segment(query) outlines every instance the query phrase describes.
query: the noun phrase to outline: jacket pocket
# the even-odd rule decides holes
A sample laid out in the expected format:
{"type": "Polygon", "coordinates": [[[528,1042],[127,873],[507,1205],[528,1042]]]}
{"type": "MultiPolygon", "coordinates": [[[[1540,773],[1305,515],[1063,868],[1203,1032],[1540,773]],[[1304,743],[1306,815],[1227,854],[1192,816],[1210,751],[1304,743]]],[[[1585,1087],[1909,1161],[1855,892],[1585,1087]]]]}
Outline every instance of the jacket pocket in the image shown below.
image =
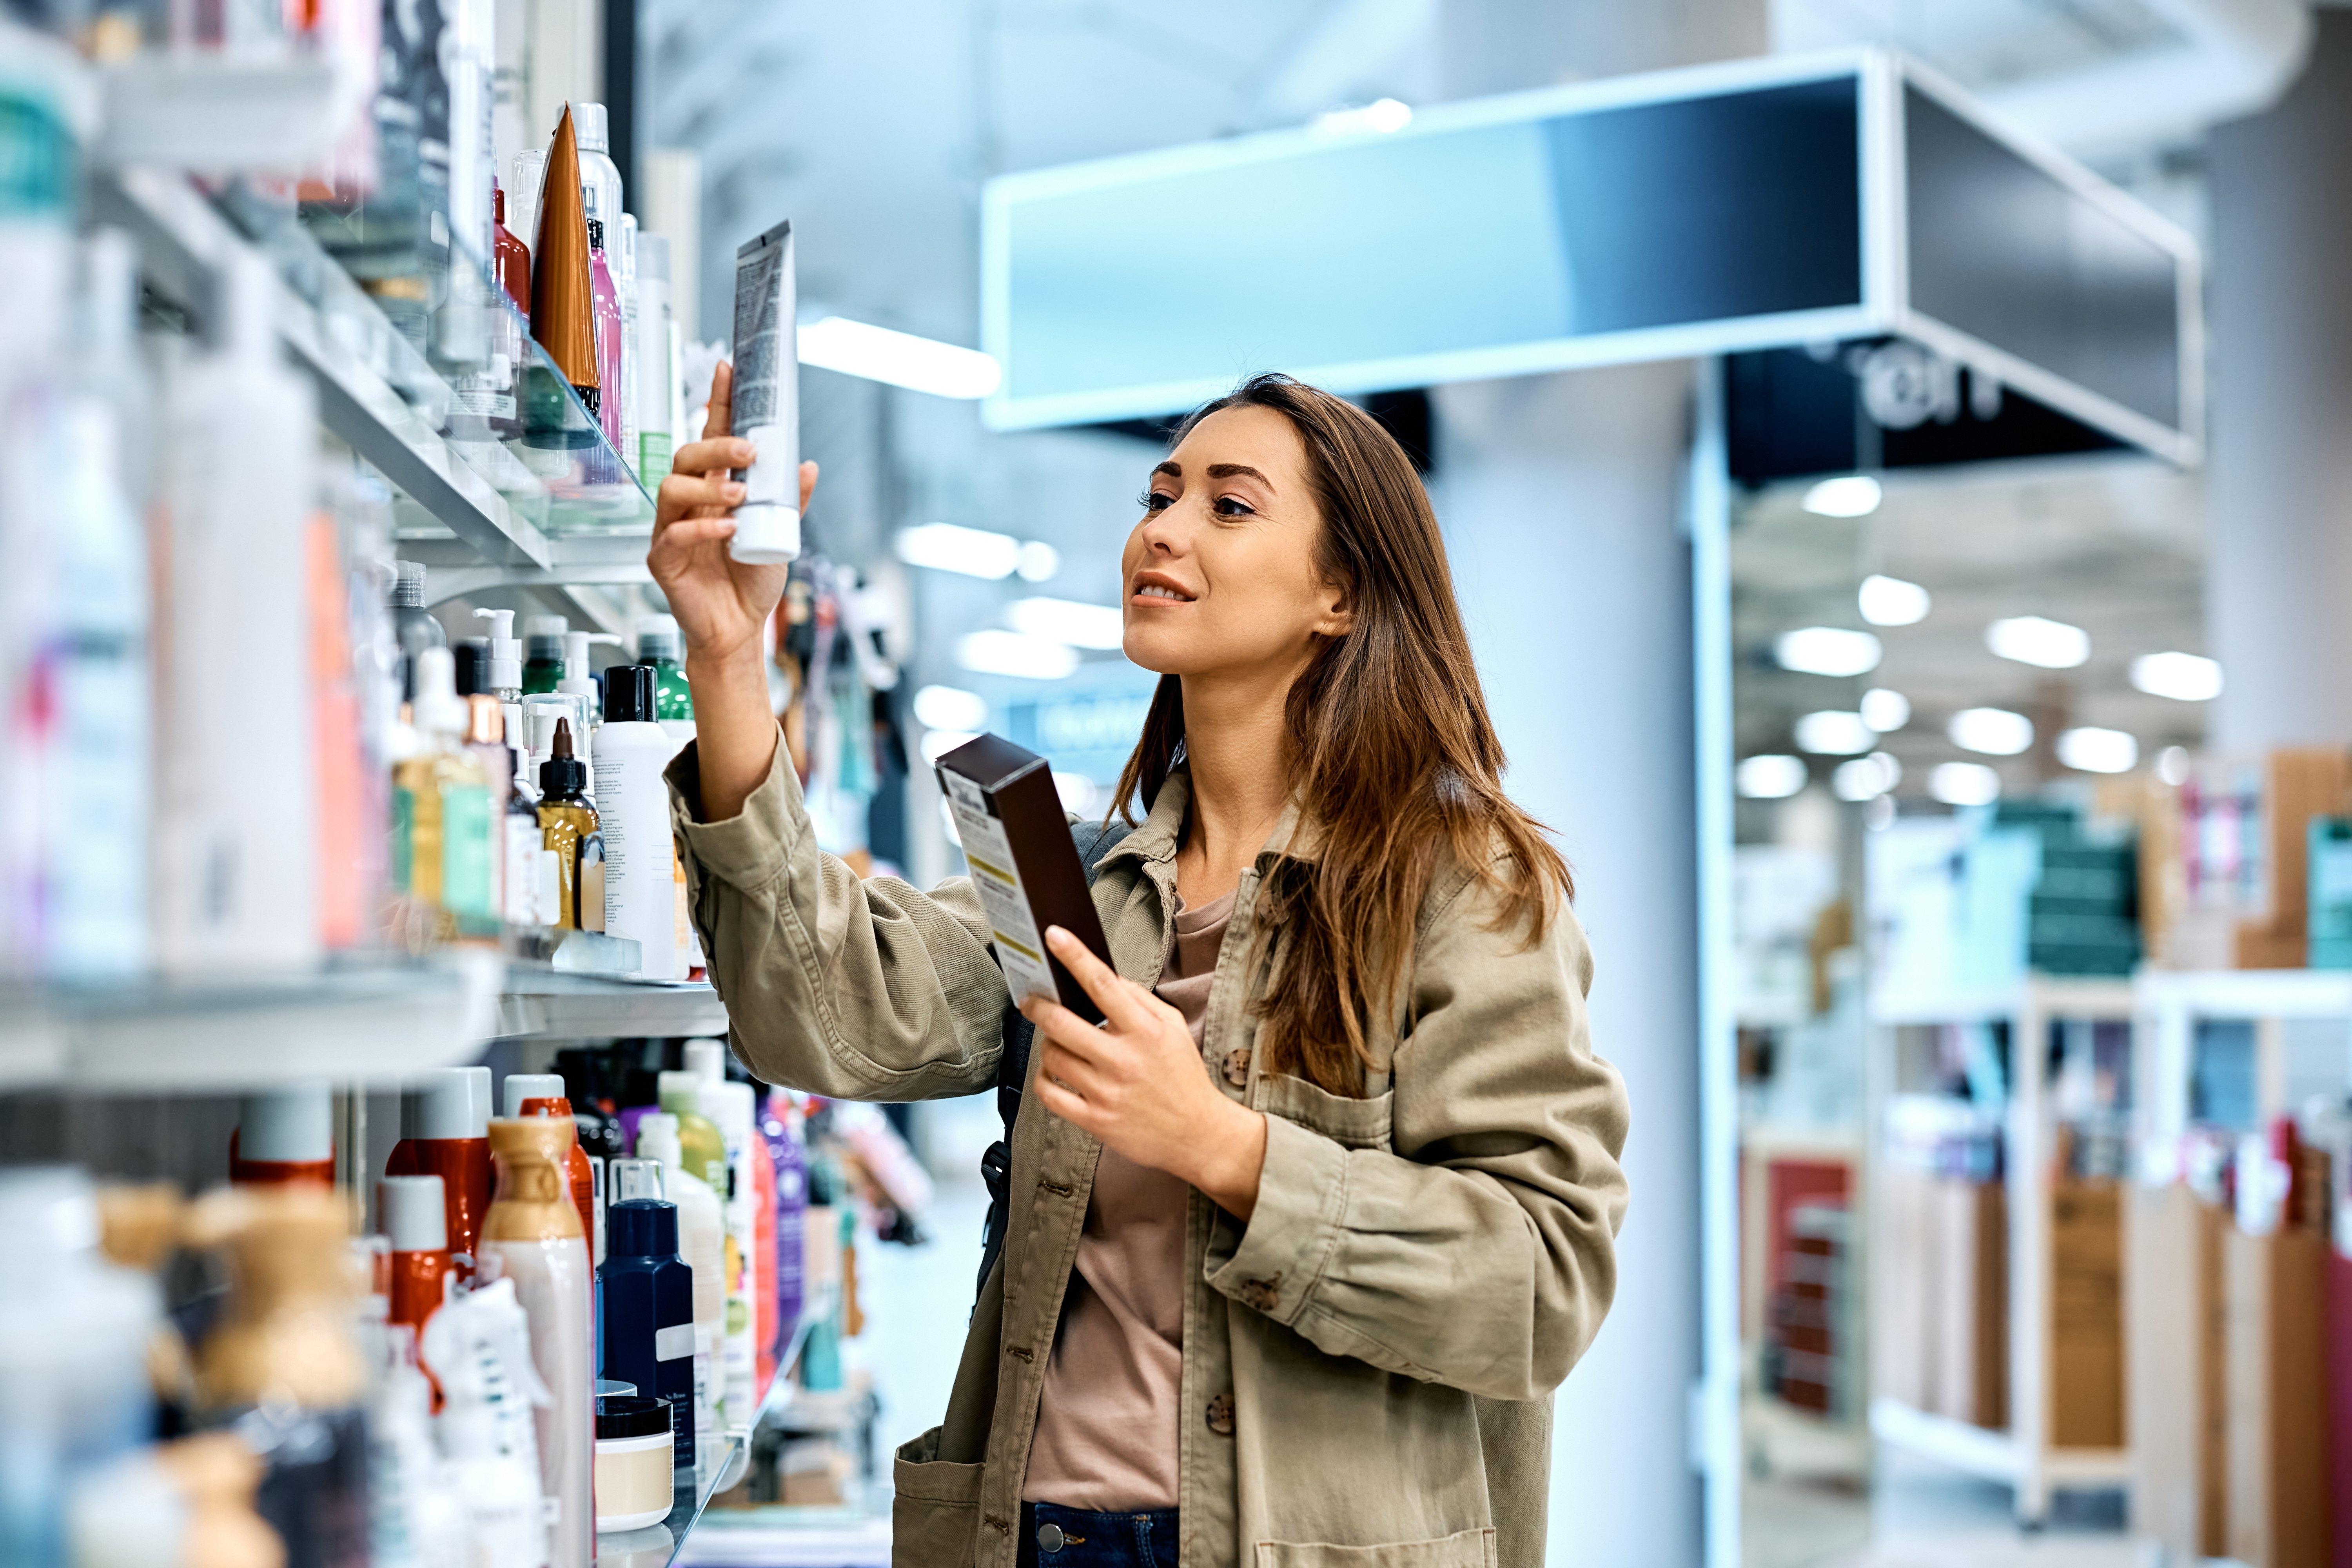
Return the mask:
{"type": "Polygon", "coordinates": [[[1444,1538],[1411,1542],[1360,1546],[1263,1542],[1255,1545],[1255,1568],[1496,1568],[1496,1532],[1493,1527],[1469,1529],[1444,1538]]]}
{"type": "Polygon", "coordinates": [[[893,1476],[896,1493],[892,1516],[893,1563],[918,1568],[965,1568],[976,1562],[981,1496],[986,1465],[938,1460],[940,1428],[934,1427],[895,1450],[893,1476]]]}
{"type": "Polygon", "coordinates": [[[1345,1098],[1330,1093],[1301,1079],[1286,1074],[1262,1074],[1257,1080],[1254,1109],[1278,1116],[1350,1148],[1388,1150],[1391,1145],[1393,1090],[1365,1098],[1345,1098]]]}

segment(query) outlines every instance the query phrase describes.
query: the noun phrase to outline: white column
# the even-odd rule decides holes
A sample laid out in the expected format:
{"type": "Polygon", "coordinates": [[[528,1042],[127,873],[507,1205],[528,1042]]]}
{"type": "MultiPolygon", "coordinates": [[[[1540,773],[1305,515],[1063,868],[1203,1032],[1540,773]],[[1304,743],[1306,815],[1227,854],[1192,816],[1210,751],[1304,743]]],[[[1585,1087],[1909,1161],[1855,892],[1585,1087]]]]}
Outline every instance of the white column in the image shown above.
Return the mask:
{"type": "MultiPolygon", "coordinates": [[[[1579,880],[1578,911],[1591,936],[1598,965],[1591,1010],[1596,1047],[1625,1074],[1633,1113],[1625,1162],[1633,1196],[1620,1246],[1617,1309],[1556,1400],[1547,1563],[1567,1568],[1641,1563],[1675,1568],[1736,1557],[1736,1489],[1723,1489],[1709,1510],[1696,1460],[1703,1341],[1700,966],[1692,552],[1685,529],[1694,415],[1694,366],[1675,363],[1445,387],[1436,394],[1440,449],[1437,497],[1486,688],[1509,759],[1511,794],[1555,831],[1579,880]]],[[[1449,91],[1462,97],[1763,52],[1768,36],[1762,0],[1691,0],[1652,5],[1562,5],[1549,0],[1451,0],[1443,24],[1449,91]]]]}
{"type": "Polygon", "coordinates": [[[2209,651],[2223,664],[2225,689],[2211,715],[2210,742],[2230,748],[2352,742],[2352,14],[2320,6],[2312,54],[2305,73],[2273,110],[2218,129],[2211,140],[2211,321],[2214,380],[2210,426],[2209,651]]]}

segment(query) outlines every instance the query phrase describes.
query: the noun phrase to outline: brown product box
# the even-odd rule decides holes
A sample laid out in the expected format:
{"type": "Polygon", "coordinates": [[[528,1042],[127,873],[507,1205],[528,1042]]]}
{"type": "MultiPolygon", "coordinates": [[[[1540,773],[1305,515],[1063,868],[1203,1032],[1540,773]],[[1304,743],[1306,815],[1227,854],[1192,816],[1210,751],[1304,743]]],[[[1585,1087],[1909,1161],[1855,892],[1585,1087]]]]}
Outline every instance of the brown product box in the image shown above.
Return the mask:
{"type": "Polygon", "coordinates": [[[2050,1440],[2055,1448],[2121,1448],[2125,1442],[2123,1281],[2120,1186],[2115,1183],[2061,1181],[2052,1197],[2050,1440]]]}
{"type": "Polygon", "coordinates": [[[2133,1184],[2126,1194],[2126,1425],[2131,1456],[2130,1525],[2134,1534],[2157,1541],[2172,1561],[2189,1562],[2221,1554],[2226,1543],[2219,1521],[2221,1466],[2210,1460],[2209,1413],[2219,1394],[2218,1309],[2220,1264],[2220,1211],[2202,1204],[2187,1186],[2177,1183],[2157,1187],[2133,1184]]]}
{"type": "Polygon", "coordinates": [[[939,757],[936,770],[992,931],[995,951],[1014,998],[1049,994],[1089,1022],[1099,1022],[1103,1016],[1076,979],[1045,951],[1043,933],[1051,924],[1065,927],[1107,964],[1110,962],[1107,942],[1046,759],[993,735],[982,735],[939,757]]]}
{"type": "Polygon", "coordinates": [[[2256,1568],[2326,1568],[2330,1561],[2326,1307],[2326,1236],[2289,1226],[2268,1237],[2249,1237],[2231,1227],[2224,1237],[2228,1555],[2256,1568]]]}

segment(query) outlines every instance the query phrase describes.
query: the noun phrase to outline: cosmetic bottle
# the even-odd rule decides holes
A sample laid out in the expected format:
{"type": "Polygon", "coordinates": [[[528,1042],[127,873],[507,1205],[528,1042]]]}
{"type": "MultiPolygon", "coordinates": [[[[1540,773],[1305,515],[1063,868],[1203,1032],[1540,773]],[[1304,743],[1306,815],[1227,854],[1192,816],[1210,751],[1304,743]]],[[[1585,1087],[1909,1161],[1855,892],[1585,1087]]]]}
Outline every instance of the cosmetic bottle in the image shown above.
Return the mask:
{"type": "MultiPolygon", "coordinates": [[[[467,1568],[547,1568],[550,1532],[541,1489],[537,1412],[554,1408],[554,1395],[541,1378],[533,1362],[532,1326],[511,1279],[501,1278],[475,1289],[459,1292],[429,1321],[420,1357],[443,1389],[445,1403],[436,1429],[467,1521],[474,1549],[467,1568]]],[[[587,1561],[576,1555],[566,1565],[587,1561]]]]}
{"type": "MultiPolygon", "coordinates": [[[[554,1067],[564,1080],[581,1144],[593,1157],[610,1161],[626,1156],[629,1152],[619,1123],[611,1108],[614,1102],[605,1085],[603,1051],[569,1047],[556,1052],[554,1067]]],[[[605,1186],[608,1203],[612,1195],[609,1179],[605,1186]]]]}
{"type": "Polygon", "coordinates": [[[507,226],[507,202],[504,187],[493,179],[493,205],[495,267],[503,291],[528,325],[531,296],[530,279],[530,254],[527,246],[507,226]]]}
{"type": "Polygon", "coordinates": [[[232,1430],[262,1458],[266,1472],[257,1497],[258,1511],[287,1543],[289,1568],[364,1568],[368,1561],[368,1454],[364,1412],[366,1367],[352,1330],[355,1313],[348,1249],[350,1205],[331,1190],[228,1188],[202,1199],[190,1213],[189,1237],[194,1246],[225,1253],[231,1287],[223,1317],[197,1350],[195,1392],[205,1424],[232,1430]]]}
{"type": "Polygon", "coordinates": [[[623,1533],[661,1524],[671,1510],[675,1488],[674,1437],[668,1404],[655,1397],[614,1396],[597,1398],[596,1488],[597,1528],[600,1533],[623,1533]]]}
{"type": "Polygon", "coordinates": [[[656,671],[643,665],[613,666],[605,674],[604,723],[597,734],[596,800],[605,855],[605,930],[608,934],[639,942],[641,978],[671,981],[680,975],[675,936],[676,907],[672,835],[664,771],[676,747],[653,719],[656,671]]]}
{"type": "Polygon", "coordinates": [[[433,1411],[439,1398],[418,1360],[419,1335],[407,1324],[389,1321],[380,1326],[362,1324],[362,1340],[376,1340],[369,1348],[374,1373],[369,1434],[373,1456],[370,1473],[371,1568],[455,1568],[467,1562],[471,1551],[466,1512],[433,1434],[433,1411]]]}
{"type": "Polygon", "coordinates": [[[564,1165],[570,1197],[581,1218],[583,1236],[590,1241],[592,1264],[601,1264],[604,1250],[600,1198],[604,1184],[601,1163],[587,1153],[577,1135],[577,1126],[562,1077],[553,1074],[509,1074],[504,1081],[504,1110],[509,1118],[555,1116],[573,1123],[574,1134],[564,1165]]]}
{"type": "Polygon", "coordinates": [[[614,264],[614,279],[622,320],[621,384],[623,388],[621,451],[625,461],[634,471],[639,460],[638,394],[636,385],[639,373],[639,331],[635,251],[638,236],[636,217],[624,210],[615,222],[611,259],[614,264]]]}
{"type": "Polygon", "coordinates": [[[533,262],[534,286],[540,240],[540,209],[550,148],[531,147],[517,152],[512,162],[512,181],[508,188],[509,226],[533,262]]]}
{"type": "Polygon", "coordinates": [[[564,672],[564,639],[569,629],[566,616],[536,614],[526,618],[523,625],[526,658],[522,670],[521,691],[526,695],[553,693],[564,672]]]}
{"type": "Polygon", "coordinates": [[[230,1149],[230,1180],[240,1186],[306,1185],[331,1189],[335,1180],[332,1104],[330,1090],[323,1083],[282,1089],[241,1098],[238,1126],[232,1135],[230,1149]]]}
{"type": "Polygon", "coordinates": [[[567,929],[604,930],[606,909],[604,845],[597,809],[585,796],[586,769],[572,753],[572,731],[569,719],[557,720],[551,757],[540,769],[541,799],[536,813],[543,847],[558,855],[561,906],[556,923],[567,929]]]}
{"type": "MultiPolygon", "coordinates": [[[[452,650],[457,692],[467,705],[466,751],[481,767],[488,784],[492,851],[489,861],[491,902],[499,919],[504,919],[509,906],[510,882],[528,877],[530,869],[516,868],[513,848],[507,841],[507,826],[513,804],[515,752],[507,744],[507,710],[488,679],[496,662],[490,653],[491,638],[469,638],[452,650]]],[[[488,921],[460,922],[469,935],[496,934],[488,921]]]]}
{"type": "Polygon", "coordinates": [[[635,625],[636,662],[652,668],[656,673],[656,717],[667,732],[681,743],[694,737],[692,693],[682,667],[684,652],[682,634],[674,617],[664,613],[638,616],[635,625]]]}
{"type": "Polygon", "coordinates": [[[531,1359],[551,1398],[535,1421],[542,1493],[559,1505],[551,1534],[553,1563],[568,1567],[587,1563],[593,1554],[593,1274],[587,1241],[564,1174],[576,1138],[568,1115],[493,1120],[489,1136],[499,1184],[484,1227],[483,1257],[499,1260],[502,1280],[510,1280],[530,1321],[531,1359]]]}
{"type": "Polygon", "coordinates": [[[471,1273],[493,1186],[488,1132],[491,1101],[491,1071],[486,1066],[429,1069],[410,1079],[402,1091],[402,1140],[395,1144],[386,1161],[386,1176],[435,1175],[442,1182],[446,1237],[461,1273],[471,1273]]]}
{"type": "Polygon", "coordinates": [[[139,1451],[84,1478],[71,1497],[71,1568],[153,1568],[160,1563],[184,1568],[285,1568],[286,1547],[255,1510],[255,1494],[264,1474],[261,1460],[234,1435],[211,1432],[139,1451]]]}
{"type": "Polygon", "coordinates": [[[421,1337],[425,1323],[441,1306],[455,1268],[448,1235],[443,1182],[435,1174],[383,1177],[377,1188],[382,1228],[390,1244],[389,1322],[407,1328],[421,1337]]]}
{"type": "Polygon", "coordinates": [[[154,832],[158,961],[168,973],[217,980],[239,971],[289,971],[312,966],[321,954],[317,894],[318,805],[311,682],[308,531],[318,492],[315,441],[293,437],[314,430],[319,416],[312,384],[287,363],[278,342],[279,283],[259,251],[237,247],[221,272],[215,351],[186,363],[173,377],[161,522],[168,628],[157,664],[158,792],[154,832]]]}
{"type": "MultiPolygon", "coordinates": [[[[592,304],[599,385],[605,390],[597,409],[599,422],[615,454],[622,445],[622,411],[625,401],[625,324],[616,285],[612,276],[604,220],[592,209],[586,219],[591,261],[592,304]]],[[[618,474],[604,477],[604,482],[617,482],[618,474]]],[[[599,477],[592,472],[592,482],[599,477]]]]}
{"type": "Polygon", "coordinates": [[[803,1226],[808,1202],[806,1153],[800,1110],[787,1091],[780,1088],[769,1091],[763,1125],[773,1163],[775,1276],[778,1329],[776,1353],[780,1359],[798,1327],[804,1302],[803,1226]]]}
{"type": "Polygon", "coordinates": [[[776,1249],[776,1194],[774,1156],[765,1123],[765,1100],[750,1083],[740,1086],[753,1097],[750,1163],[752,1195],[751,1219],[751,1249],[748,1261],[753,1311],[753,1388],[761,1394],[772,1387],[779,1363],[780,1326],[776,1249]]]}
{"type": "Polygon", "coordinates": [[[604,1376],[635,1384],[640,1393],[671,1403],[676,1468],[691,1470],[696,1456],[694,1365],[695,1333],[693,1274],[678,1253],[677,1206],[661,1196],[661,1168],[651,1161],[627,1160],[614,1163],[614,1200],[606,1215],[611,1250],[599,1276],[605,1327],[603,1357],[604,1376]]]}
{"type": "Polygon", "coordinates": [[[523,643],[513,636],[514,612],[509,610],[476,609],[475,617],[490,622],[487,660],[482,672],[483,684],[502,706],[507,733],[519,735],[521,719],[520,702],[522,692],[523,643]]]}
{"type": "Polygon", "coordinates": [[[389,603],[402,660],[402,700],[412,700],[415,694],[415,657],[426,647],[446,647],[446,634],[439,620],[425,606],[427,568],[423,563],[396,562],[397,575],[390,595],[389,603]]]}
{"type": "Polygon", "coordinates": [[[0,1172],[0,1247],[9,1260],[10,1288],[0,1293],[0,1409],[5,1409],[7,1441],[0,1447],[0,1563],[46,1564],[62,1562],[65,1501],[76,1478],[100,1469],[150,1438],[155,1419],[146,1355],[161,1310],[152,1281],[107,1262],[99,1251],[100,1211],[86,1174],[62,1166],[24,1166],[0,1172]]]}
{"type": "Polygon", "coordinates": [[[671,472],[674,449],[673,384],[678,375],[672,349],[673,327],[670,290],[670,252],[667,236],[641,231],[635,236],[634,267],[636,297],[635,389],[638,428],[637,463],[640,479],[651,488],[671,472]]]}
{"type": "Polygon", "coordinates": [[[636,1158],[660,1164],[663,1196],[677,1209],[678,1253],[692,1272],[696,1336],[696,1434],[699,1452],[706,1455],[727,1426],[723,1357],[724,1313],[724,1225],[720,1201],[704,1182],[688,1173],[677,1141],[677,1118],[669,1112],[649,1112],[637,1122],[636,1158]]]}
{"type": "MultiPolygon", "coordinates": [[[[581,185],[581,168],[572,112],[568,105],[560,120],[541,180],[532,256],[532,301],[530,315],[532,332],[561,374],[572,387],[592,418],[597,416],[599,390],[593,266],[581,185]]],[[[532,429],[541,428],[540,418],[533,416],[532,429]]]]}
{"type": "MultiPolygon", "coordinates": [[[[703,1038],[686,1041],[682,1050],[687,1072],[696,1082],[695,1099],[700,1116],[719,1136],[724,1173],[705,1178],[722,1199],[726,1300],[722,1359],[730,1409],[740,1412],[751,1409],[755,1392],[757,1308],[751,1271],[754,1250],[755,1194],[751,1163],[755,1094],[749,1084],[726,1079],[727,1047],[720,1040],[703,1038]]],[[[699,1140],[697,1128],[681,1114],[681,1139],[691,1163],[699,1140]]],[[[664,1109],[673,1109],[672,1078],[663,1075],[664,1109]]]]}
{"type": "Polygon", "coordinates": [[[416,656],[416,692],[412,708],[419,751],[394,769],[393,886],[408,904],[411,942],[421,946],[488,929],[494,931],[498,907],[492,902],[493,826],[502,820],[491,812],[491,783],[484,767],[461,743],[470,715],[454,689],[454,662],[447,649],[425,648],[416,656]]]}
{"type": "Polygon", "coordinates": [[[724,1199],[732,1184],[725,1137],[716,1122],[702,1110],[706,1078],[700,1069],[663,1070],[656,1080],[660,1108],[676,1118],[687,1170],[724,1199]]]}

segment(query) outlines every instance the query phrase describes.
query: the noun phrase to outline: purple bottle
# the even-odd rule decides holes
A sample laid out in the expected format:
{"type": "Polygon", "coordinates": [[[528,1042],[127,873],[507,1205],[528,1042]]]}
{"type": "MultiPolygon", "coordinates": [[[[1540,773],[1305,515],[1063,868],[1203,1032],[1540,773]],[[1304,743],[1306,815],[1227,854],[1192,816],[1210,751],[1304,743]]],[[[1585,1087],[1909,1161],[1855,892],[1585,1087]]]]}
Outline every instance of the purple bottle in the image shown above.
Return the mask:
{"type": "Polygon", "coordinates": [[[775,1197],[775,1254],[778,1340],[774,1353],[781,1359],[797,1328],[803,1306],[803,1227],[808,1198],[806,1152],[798,1112],[782,1089],[772,1089],[763,1106],[761,1124],[772,1163],[775,1197]]]}
{"type": "MultiPolygon", "coordinates": [[[[600,392],[598,420],[614,451],[617,451],[623,437],[623,386],[624,319],[605,255],[604,223],[593,216],[586,220],[591,249],[593,314],[600,392]]],[[[611,482],[618,479],[619,474],[598,471],[589,476],[593,481],[611,482]]],[[[600,461],[595,465],[600,470],[611,464],[600,461]]]]}

